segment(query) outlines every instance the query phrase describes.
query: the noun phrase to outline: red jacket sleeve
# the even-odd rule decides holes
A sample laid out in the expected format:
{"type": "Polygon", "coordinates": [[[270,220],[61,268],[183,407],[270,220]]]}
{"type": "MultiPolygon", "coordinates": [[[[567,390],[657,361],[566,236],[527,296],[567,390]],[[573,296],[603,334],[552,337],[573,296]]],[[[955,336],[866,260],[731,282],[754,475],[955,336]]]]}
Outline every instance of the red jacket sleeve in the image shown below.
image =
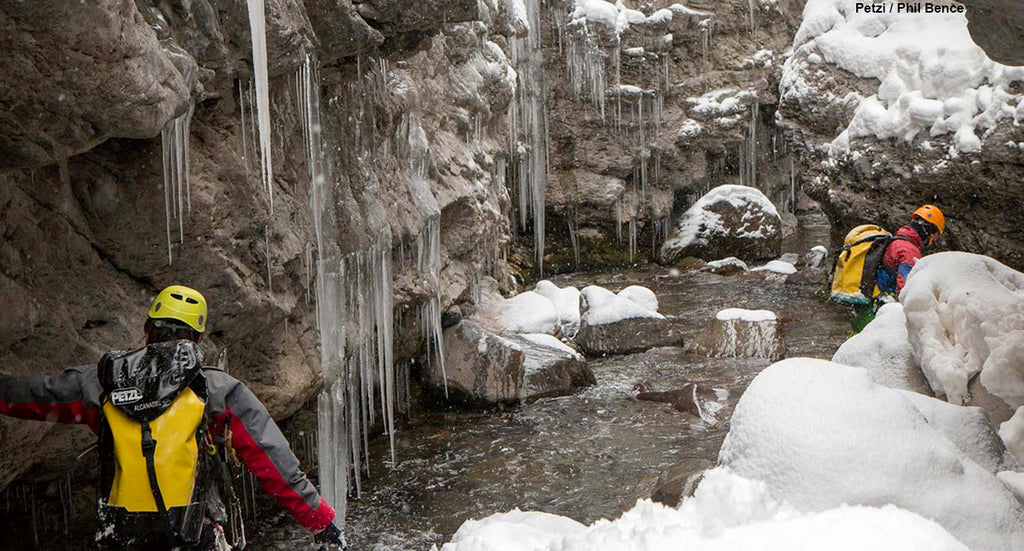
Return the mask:
{"type": "Polygon", "coordinates": [[[897,276],[897,292],[901,292],[906,282],[906,277],[910,270],[922,256],[920,249],[913,244],[903,240],[897,239],[892,242],[887,249],[882,262],[889,268],[895,272],[897,276]]]}
{"type": "Polygon", "coordinates": [[[223,411],[217,415],[214,430],[223,436],[230,430],[230,444],[249,470],[258,478],[263,488],[304,527],[313,532],[317,532],[327,527],[334,520],[335,511],[319,494],[303,472],[286,439],[263,405],[245,385],[223,373],[207,371],[207,380],[212,400],[223,398],[223,411]]]}
{"type": "Polygon", "coordinates": [[[87,424],[97,433],[100,413],[98,383],[95,367],[87,366],[70,368],[57,375],[43,376],[14,376],[0,375],[0,414],[7,415],[24,419],[72,424],[87,424]]]}

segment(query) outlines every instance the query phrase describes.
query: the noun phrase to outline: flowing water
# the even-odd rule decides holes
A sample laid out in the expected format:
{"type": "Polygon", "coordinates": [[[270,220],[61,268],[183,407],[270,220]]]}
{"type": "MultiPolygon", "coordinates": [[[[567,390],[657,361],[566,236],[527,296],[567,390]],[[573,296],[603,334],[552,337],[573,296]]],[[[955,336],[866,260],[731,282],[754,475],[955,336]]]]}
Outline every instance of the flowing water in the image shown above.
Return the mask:
{"type": "MultiPolygon", "coordinates": [[[[632,507],[637,499],[649,497],[657,474],[685,458],[715,459],[728,429],[728,419],[747,384],[770,362],[764,360],[708,359],[684,353],[681,349],[663,348],[644,353],[591,360],[598,384],[570,396],[546,399],[501,412],[436,412],[425,414],[413,426],[398,430],[395,442],[396,466],[389,468],[390,452],[386,438],[371,442],[371,479],[358,499],[349,500],[346,533],[354,550],[430,549],[432,544],[443,544],[465,520],[517,508],[563,514],[585,523],[618,515],[632,507]],[[716,427],[664,404],[636,400],[637,384],[652,390],[676,390],[689,381],[715,388],[723,407],[716,427]]],[[[721,308],[773,309],[782,320],[787,356],[830,357],[849,331],[847,314],[814,297],[815,286],[789,284],[758,274],[723,276],[706,273],[691,273],[673,277],[666,268],[651,267],[634,270],[565,276],[554,281],[561,286],[597,284],[616,290],[635,284],[648,286],[657,293],[662,313],[677,318],[686,337],[693,338],[721,308]]],[[[799,232],[786,241],[786,251],[803,252],[816,244],[828,244],[828,226],[821,217],[804,217],[799,232]]]]}

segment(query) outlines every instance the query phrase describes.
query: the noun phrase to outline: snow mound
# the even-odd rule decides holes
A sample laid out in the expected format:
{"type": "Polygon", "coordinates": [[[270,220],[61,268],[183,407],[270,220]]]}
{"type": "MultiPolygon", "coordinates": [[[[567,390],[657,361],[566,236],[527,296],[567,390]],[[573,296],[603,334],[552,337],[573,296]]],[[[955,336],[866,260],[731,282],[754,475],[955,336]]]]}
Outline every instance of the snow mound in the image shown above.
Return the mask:
{"type": "Polygon", "coordinates": [[[749,269],[748,265],[743,261],[735,257],[728,257],[726,258],[713,261],[707,263],[707,266],[712,269],[720,269],[729,266],[733,266],[740,268],[744,271],[748,271],[749,269]]]}
{"type": "Polygon", "coordinates": [[[840,507],[820,513],[802,513],[772,498],[765,484],[735,475],[727,469],[719,468],[707,472],[693,497],[683,500],[677,509],[643,500],[616,520],[600,520],[587,527],[566,518],[539,512],[512,511],[464,523],[441,551],[664,551],[670,549],[696,549],[716,551],[743,549],[776,550],[807,549],[868,549],[950,551],[968,549],[936,523],[896,507],[840,507]]]}
{"type": "Polygon", "coordinates": [[[691,110],[705,119],[738,113],[746,110],[746,104],[756,98],[756,92],[750,90],[738,91],[734,89],[721,89],[706,93],[698,97],[690,97],[686,101],[692,105],[691,110]]]}
{"type": "Polygon", "coordinates": [[[592,285],[584,288],[581,292],[580,298],[581,310],[581,321],[591,326],[610,324],[626,319],[641,318],[650,318],[665,319],[662,315],[631,300],[621,297],[602,287],[592,285]]]}
{"type": "Polygon", "coordinates": [[[968,253],[946,252],[929,256],[917,262],[900,297],[906,316],[910,343],[932,389],[953,404],[965,404],[968,399],[968,384],[973,376],[980,372],[980,383],[991,393],[1014,409],[1024,405],[1024,275],[988,257],[968,253]]]}
{"type": "Polygon", "coordinates": [[[632,301],[649,310],[657,312],[659,308],[659,304],[656,294],[648,288],[641,286],[633,285],[625,288],[617,293],[618,296],[632,301]]]}
{"type": "Polygon", "coordinates": [[[730,467],[738,475],[765,482],[772,496],[787,502],[802,511],[823,511],[843,505],[894,505],[934,520],[972,549],[1024,549],[1024,510],[1002,483],[967,456],[941,432],[935,429],[902,392],[874,384],[865,370],[820,360],[797,358],[775,363],[755,378],[737,404],[728,433],[719,456],[719,463],[730,467]]]}
{"type": "Polygon", "coordinates": [[[790,275],[794,274],[798,271],[793,264],[780,260],[773,260],[762,266],[753,268],[749,271],[756,272],[760,272],[765,271],[772,272],[784,275],[790,275]]]}
{"type": "Polygon", "coordinates": [[[581,354],[571,347],[552,335],[540,333],[522,334],[519,336],[526,340],[543,347],[551,348],[569,354],[578,359],[583,359],[581,354]]]}
{"type": "Polygon", "coordinates": [[[899,303],[885,304],[878,312],[875,318],[858,334],[853,336],[840,346],[832,358],[833,362],[867,369],[875,383],[892,388],[921,392],[927,390],[927,383],[914,358],[912,345],[910,345],[903,306],[899,303]]]}
{"type": "Polygon", "coordinates": [[[558,328],[559,314],[555,304],[547,298],[533,291],[528,291],[506,300],[501,301],[499,308],[499,326],[497,332],[522,333],[535,333],[554,334],[558,328]]]}
{"type": "MultiPolygon", "coordinates": [[[[583,22],[601,25],[619,34],[623,33],[632,25],[640,25],[648,23],[648,18],[642,12],[626,7],[622,2],[612,3],[602,0],[575,0],[574,9],[571,15],[571,24],[579,24],[583,22]]],[[[659,14],[654,22],[663,22],[657,18],[664,18],[666,14],[659,14]]],[[[671,12],[669,12],[668,20],[671,20],[671,12]]]]}
{"type": "Polygon", "coordinates": [[[1024,408],[1018,408],[1012,417],[1008,420],[1000,424],[999,431],[999,435],[1011,453],[1020,461],[1024,462],[1024,408]]]}
{"type": "Polygon", "coordinates": [[[962,152],[975,152],[981,149],[980,135],[1003,119],[1014,120],[1014,109],[1021,97],[1008,91],[1009,83],[1024,77],[1024,67],[1008,67],[995,63],[971,39],[964,14],[864,13],[855,9],[857,2],[850,0],[809,0],[805,5],[802,23],[794,40],[795,53],[785,64],[781,86],[782,96],[806,93],[811,89],[802,81],[801,70],[809,70],[807,64],[822,61],[835,65],[860,77],[878,79],[880,83],[877,94],[859,100],[859,104],[849,125],[831,145],[831,154],[847,153],[851,140],[871,136],[881,139],[895,138],[909,142],[925,131],[930,137],[953,133],[955,150],[962,152]]]}
{"type": "Polygon", "coordinates": [[[548,280],[542,280],[536,284],[535,292],[553,302],[557,310],[560,321],[563,325],[577,326],[580,322],[579,303],[580,290],[573,286],[569,286],[562,288],[557,287],[555,284],[548,280]]]}
{"type": "Polygon", "coordinates": [[[730,308],[719,311],[716,315],[716,319],[723,321],[738,320],[748,322],[755,322],[776,321],[777,319],[775,312],[767,310],[749,310],[737,308],[730,308]]]}

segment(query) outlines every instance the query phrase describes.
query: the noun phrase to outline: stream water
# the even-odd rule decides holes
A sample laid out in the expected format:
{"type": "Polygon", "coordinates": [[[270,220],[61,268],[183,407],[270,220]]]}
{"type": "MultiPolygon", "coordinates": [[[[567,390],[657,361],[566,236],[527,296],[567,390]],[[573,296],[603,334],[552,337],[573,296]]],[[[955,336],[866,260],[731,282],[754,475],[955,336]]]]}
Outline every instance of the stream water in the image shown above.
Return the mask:
{"type": "MultiPolygon", "coordinates": [[[[716,460],[734,406],[748,383],[769,363],[764,360],[709,359],[683,353],[679,348],[661,348],[643,353],[590,360],[598,383],[571,396],[545,399],[504,412],[432,412],[420,417],[414,426],[399,430],[396,436],[396,466],[386,467],[389,451],[385,438],[370,444],[371,465],[376,467],[360,498],[349,500],[346,533],[352,548],[362,550],[427,550],[446,541],[465,520],[517,508],[562,514],[585,523],[616,516],[632,507],[638,498],[649,497],[658,473],[689,457],[716,460]],[[717,389],[723,408],[718,426],[708,426],[694,416],[676,411],[668,404],[638,401],[634,387],[640,383],[652,390],[676,390],[691,381],[717,389]]],[[[698,333],[721,308],[734,307],[774,310],[782,320],[787,356],[830,357],[850,332],[846,313],[813,296],[817,286],[786,284],[780,279],[757,274],[723,276],[707,273],[688,273],[673,277],[664,267],[565,276],[553,279],[559,286],[598,284],[614,290],[638,283],[656,291],[662,313],[678,319],[687,339],[698,333]]],[[[784,250],[803,253],[816,244],[828,244],[828,226],[823,217],[803,217],[798,232],[786,241],[784,250]]],[[[291,548],[282,540],[280,549],[291,548]]]]}

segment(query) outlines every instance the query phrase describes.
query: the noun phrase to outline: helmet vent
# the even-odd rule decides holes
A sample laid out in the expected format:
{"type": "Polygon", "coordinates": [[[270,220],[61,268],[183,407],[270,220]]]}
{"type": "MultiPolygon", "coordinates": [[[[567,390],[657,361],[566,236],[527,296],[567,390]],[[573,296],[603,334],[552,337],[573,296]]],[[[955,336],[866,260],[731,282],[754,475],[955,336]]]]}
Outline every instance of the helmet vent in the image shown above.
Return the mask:
{"type": "Polygon", "coordinates": [[[171,296],[179,300],[185,300],[185,297],[182,296],[177,293],[171,293],[171,296]]]}
{"type": "Polygon", "coordinates": [[[192,304],[198,304],[199,302],[195,299],[191,297],[186,297],[185,300],[187,303],[192,304]]]}

